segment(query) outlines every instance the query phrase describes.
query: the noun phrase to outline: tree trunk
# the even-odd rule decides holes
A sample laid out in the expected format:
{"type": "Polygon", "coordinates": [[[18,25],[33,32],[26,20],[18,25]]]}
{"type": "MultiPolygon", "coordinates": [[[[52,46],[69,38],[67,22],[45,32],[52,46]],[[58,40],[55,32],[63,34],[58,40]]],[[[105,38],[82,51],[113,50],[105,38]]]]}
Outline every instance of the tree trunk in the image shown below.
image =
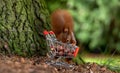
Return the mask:
{"type": "Polygon", "coordinates": [[[37,54],[41,55],[45,55],[48,50],[47,49],[46,42],[43,34],[42,33],[44,29],[50,29],[49,22],[49,14],[46,7],[44,0],[0,0],[0,51],[1,53],[14,54],[25,56],[29,56],[37,54]]]}

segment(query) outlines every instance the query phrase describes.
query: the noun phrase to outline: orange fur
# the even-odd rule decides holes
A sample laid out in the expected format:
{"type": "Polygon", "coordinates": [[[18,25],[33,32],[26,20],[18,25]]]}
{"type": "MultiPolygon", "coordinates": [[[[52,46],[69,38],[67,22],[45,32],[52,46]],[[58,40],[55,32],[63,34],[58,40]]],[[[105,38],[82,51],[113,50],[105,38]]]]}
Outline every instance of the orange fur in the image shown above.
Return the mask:
{"type": "Polygon", "coordinates": [[[51,21],[52,29],[56,36],[58,40],[63,41],[61,42],[67,43],[76,44],[76,42],[73,31],[73,19],[69,12],[66,10],[62,10],[61,9],[54,11],[51,15],[51,21]]]}

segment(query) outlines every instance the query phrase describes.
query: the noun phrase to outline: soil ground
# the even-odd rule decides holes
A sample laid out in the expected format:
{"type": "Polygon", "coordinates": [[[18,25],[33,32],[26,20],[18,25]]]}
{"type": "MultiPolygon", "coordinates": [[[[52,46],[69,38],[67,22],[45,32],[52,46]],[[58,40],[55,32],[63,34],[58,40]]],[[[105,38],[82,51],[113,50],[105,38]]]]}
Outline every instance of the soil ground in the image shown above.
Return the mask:
{"type": "Polygon", "coordinates": [[[95,63],[89,63],[78,65],[74,65],[76,66],[72,69],[69,69],[61,67],[57,67],[46,64],[45,61],[49,58],[44,57],[40,57],[26,58],[21,57],[17,56],[2,56],[4,55],[0,56],[0,73],[115,73],[103,66],[101,66],[95,63]]]}

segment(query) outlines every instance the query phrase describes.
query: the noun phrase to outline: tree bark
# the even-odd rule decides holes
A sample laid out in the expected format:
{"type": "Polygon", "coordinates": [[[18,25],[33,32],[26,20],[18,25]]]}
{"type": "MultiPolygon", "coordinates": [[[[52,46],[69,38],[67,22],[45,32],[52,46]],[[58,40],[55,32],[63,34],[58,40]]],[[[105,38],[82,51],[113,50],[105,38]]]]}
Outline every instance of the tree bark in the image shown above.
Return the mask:
{"type": "Polygon", "coordinates": [[[49,12],[47,10],[47,6],[46,8],[45,1],[43,0],[0,0],[0,52],[3,53],[15,54],[25,56],[31,56],[36,54],[41,55],[45,55],[48,50],[47,49],[46,42],[43,34],[42,33],[44,29],[48,29],[49,30],[51,28],[49,24],[49,12]]]}

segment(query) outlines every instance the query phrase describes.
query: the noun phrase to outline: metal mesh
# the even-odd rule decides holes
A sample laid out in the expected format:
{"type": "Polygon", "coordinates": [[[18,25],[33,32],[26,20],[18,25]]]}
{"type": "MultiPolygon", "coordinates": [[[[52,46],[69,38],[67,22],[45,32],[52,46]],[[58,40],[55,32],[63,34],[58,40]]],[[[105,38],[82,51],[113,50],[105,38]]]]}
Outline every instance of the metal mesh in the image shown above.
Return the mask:
{"type": "Polygon", "coordinates": [[[55,34],[53,33],[49,33],[49,31],[47,35],[45,35],[46,37],[47,44],[50,48],[51,49],[49,53],[49,56],[54,57],[52,56],[56,57],[60,57],[69,58],[73,58],[74,56],[75,51],[77,47],[78,46],[73,46],[73,45],[68,43],[67,45],[67,43],[63,43],[63,42],[57,40],[55,34]]]}

